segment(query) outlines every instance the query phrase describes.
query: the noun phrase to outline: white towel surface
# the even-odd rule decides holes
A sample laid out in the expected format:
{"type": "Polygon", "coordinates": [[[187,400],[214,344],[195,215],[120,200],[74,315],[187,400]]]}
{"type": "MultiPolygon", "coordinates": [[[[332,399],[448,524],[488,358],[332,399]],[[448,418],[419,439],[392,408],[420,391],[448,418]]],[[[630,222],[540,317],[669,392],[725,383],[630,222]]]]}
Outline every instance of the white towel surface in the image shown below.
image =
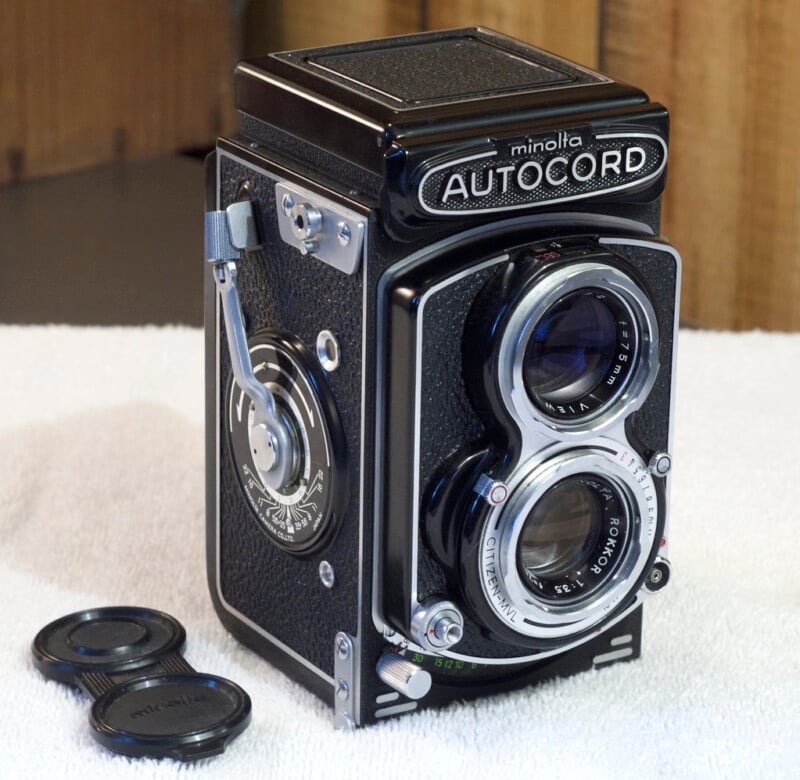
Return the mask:
{"type": "Polygon", "coordinates": [[[193,329],[28,327],[0,326],[0,619],[4,624],[0,648],[0,777],[221,777],[408,778],[707,778],[800,776],[800,465],[800,335],[681,332],[670,541],[673,582],[646,604],[642,659],[503,696],[410,715],[351,733],[333,731],[331,710],[228,635],[213,612],[205,581],[202,333],[193,329]],[[186,766],[170,760],[132,760],[110,753],[92,740],[88,724],[89,698],[45,678],[33,667],[29,646],[36,632],[51,620],[77,610],[112,604],[150,605],[175,615],[187,629],[185,656],[196,669],[228,677],[246,689],[253,700],[253,724],[220,756],[186,766]]]}

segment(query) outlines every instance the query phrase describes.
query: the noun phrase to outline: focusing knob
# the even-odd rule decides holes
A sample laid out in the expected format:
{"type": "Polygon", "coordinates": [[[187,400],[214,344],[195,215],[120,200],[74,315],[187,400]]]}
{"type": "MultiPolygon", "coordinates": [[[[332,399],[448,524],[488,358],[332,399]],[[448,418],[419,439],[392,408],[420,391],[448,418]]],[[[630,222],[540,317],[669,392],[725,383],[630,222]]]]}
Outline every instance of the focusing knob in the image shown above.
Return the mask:
{"type": "Polygon", "coordinates": [[[379,658],[376,669],[378,676],[384,683],[408,698],[416,700],[422,698],[429,692],[432,682],[430,673],[398,654],[386,652],[379,658]]]}

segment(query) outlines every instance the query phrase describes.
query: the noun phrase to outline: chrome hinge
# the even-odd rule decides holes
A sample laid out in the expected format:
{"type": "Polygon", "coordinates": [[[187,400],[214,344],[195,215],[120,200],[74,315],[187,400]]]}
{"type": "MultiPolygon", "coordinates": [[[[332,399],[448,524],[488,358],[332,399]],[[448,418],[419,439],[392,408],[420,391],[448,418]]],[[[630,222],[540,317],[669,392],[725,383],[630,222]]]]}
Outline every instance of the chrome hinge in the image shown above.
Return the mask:
{"type": "Polygon", "coordinates": [[[267,486],[277,490],[289,483],[295,458],[293,441],[289,429],[277,410],[273,393],[255,377],[250,357],[243,317],[237,287],[237,270],[236,263],[241,251],[251,251],[259,248],[254,209],[250,200],[233,203],[224,210],[205,212],[205,258],[212,267],[214,280],[219,293],[235,381],[252,402],[253,413],[250,425],[251,446],[256,446],[260,453],[259,474],[267,486]]]}

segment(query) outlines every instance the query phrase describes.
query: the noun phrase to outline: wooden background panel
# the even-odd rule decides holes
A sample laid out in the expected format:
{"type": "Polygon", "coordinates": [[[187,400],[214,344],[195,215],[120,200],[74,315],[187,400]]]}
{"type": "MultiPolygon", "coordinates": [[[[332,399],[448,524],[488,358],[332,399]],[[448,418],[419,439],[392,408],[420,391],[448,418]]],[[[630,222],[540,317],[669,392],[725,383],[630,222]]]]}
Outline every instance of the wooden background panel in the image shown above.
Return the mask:
{"type": "Polygon", "coordinates": [[[228,0],[164,0],[156,1],[128,0],[3,0],[0,38],[0,182],[29,178],[112,160],[170,151],[183,147],[212,144],[219,132],[233,129],[231,27],[228,0]]]}
{"type": "Polygon", "coordinates": [[[670,108],[672,119],[671,158],[662,229],[684,255],[682,315],[685,321],[718,328],[800,329],[800,94],[796,85],[800,82],[800,15],[793,0],[708,0],[703,3],[684,3],[674,0],[643,3],[636,0],[606,0],[603,4],[601,68],[617,78],[636,83],[670,108]]]}
{"type": "Polygon", "coordinates": [[[251,0],[245,17],[244,52],[246,56],[257,56],[271,52],[357,41],[416,32],[422,29],[423,19],[421,0],[309,0],[251,0]]]}
{"type": "MultiPolygon", "coordinates": [[[[699,4],[674,0],[502,0],[340,0],[250,0],[241,38],[245,54],[406,33],[417,30],[482,24],[536,44],[642,86],[670,108],[673,119],[671,162],[664,212],[664,231],[684,254],[683,319],[712,327],[800,329],[800,77],[800,15],[793,0],[709,0],[699,4]]],[[[237,55],[232,44],[231,8],[245,5],[216,0],[3,0],[0,16],[0,183],[127,158],[211,144],[218,133],[234,129],[231,69],[237,55]]]]}
{"type": "Polygon", "coordinates": [[[294,0],[251,0],[246,19],[245,50],[249,56],[284,49],[315,46],[430,30],[467,26],[484,25],[550,50],[590,66],[596,66],[598,59],[599,25],[599,0],[434,0],[344,0],[334,3],[329,0],[306,0],[301,4],[294,0]]]}
{"type": "Polygon", "coordinates": [[[426,4],[425,24],[428,30],[466,26],[486,26],[546,49],[590,67],[597,67],[599,52],[599,10],[600,0],[535,0],[432,0],[426,4]]]}

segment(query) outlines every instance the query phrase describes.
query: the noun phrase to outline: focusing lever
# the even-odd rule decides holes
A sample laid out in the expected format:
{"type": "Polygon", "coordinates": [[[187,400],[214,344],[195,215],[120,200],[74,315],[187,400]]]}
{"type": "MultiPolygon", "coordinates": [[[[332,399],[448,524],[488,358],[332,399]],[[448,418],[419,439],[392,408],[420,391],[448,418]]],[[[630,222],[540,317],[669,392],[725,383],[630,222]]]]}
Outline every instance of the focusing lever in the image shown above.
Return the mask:
{"type": "Polygon", "coordinates": [[[237,289],[237,268],[234,260],[239,259],[241,250],[250,251],[259,248],[252,202],[246,200],[231,204],[225,211],[205,212],[205,257],[212,266],[213,276],[220,298],[235,381],[252,402],[254,413],[252,432],[259,439],[258,472],[267,487],[278,490],[290,482],[295,461],[293,441],[287,425],[281,418],[272,391],[255,377],[249,353],[243,315],[237,289]]]}

